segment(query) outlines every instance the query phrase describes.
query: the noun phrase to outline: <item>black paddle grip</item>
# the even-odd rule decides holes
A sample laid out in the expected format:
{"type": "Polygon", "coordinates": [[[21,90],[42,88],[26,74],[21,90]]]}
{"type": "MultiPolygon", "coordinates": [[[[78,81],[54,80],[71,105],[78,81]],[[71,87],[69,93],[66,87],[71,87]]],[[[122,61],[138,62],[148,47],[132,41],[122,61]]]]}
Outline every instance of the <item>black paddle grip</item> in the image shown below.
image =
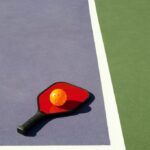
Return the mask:
{"type": "Polygon", "coordinates": [[[21,125],[17,128],[17,132],[22,134],[25,135],[27,134],[30,129],[34,126],[38,124],[38,122],[42,120],[46,115],[44,113],[38,112],[23,124],[21,125]]]}

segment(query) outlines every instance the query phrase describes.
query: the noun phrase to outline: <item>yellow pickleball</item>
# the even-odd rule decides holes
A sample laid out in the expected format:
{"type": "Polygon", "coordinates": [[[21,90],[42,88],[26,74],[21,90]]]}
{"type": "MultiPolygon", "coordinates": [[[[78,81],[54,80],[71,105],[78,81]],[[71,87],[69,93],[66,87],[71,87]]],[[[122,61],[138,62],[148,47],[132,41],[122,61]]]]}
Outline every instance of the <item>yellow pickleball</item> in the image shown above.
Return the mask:
{"type": "Polygon", "coordinates": [[[49,98],[51,103],[56,106],[60,106],[64,105],[64,104],[67,100],[67,95],[65,91],[61,89],[56,89],[54,90],[50,93],[50,94],[49,98]]]}

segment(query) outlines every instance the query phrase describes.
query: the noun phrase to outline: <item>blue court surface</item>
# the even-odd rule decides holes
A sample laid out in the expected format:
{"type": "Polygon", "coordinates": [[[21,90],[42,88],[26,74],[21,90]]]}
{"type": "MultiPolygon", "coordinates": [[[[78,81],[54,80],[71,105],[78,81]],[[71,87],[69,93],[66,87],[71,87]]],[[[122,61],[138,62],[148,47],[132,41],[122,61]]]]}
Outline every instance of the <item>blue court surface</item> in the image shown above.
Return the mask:
{"type": "Polygon", "coordinates": [[[7,1],[0,1],[0,69],[0,93],[1,97],[0,104],[0,116],[1,120],[0,127],[0,145],[109,145],[111,144],[109,134],[103,95],[95,46],[89,10],[89,5],[87,0],[36,0],[38,1],[30,0],[23,1],[17,0],[9,0],[7,1]],[[88,105],[86,105],[81,108],[73,115],[52,119],[40,125],[36,132],[28,136],[24,136],[16,132],[17,127],[31,117],[37,110],[37,98],[38,94],[50,85],[57,81],[62,81],[71,83],[88,90],[94,95],[93,101],[88,105]]]}

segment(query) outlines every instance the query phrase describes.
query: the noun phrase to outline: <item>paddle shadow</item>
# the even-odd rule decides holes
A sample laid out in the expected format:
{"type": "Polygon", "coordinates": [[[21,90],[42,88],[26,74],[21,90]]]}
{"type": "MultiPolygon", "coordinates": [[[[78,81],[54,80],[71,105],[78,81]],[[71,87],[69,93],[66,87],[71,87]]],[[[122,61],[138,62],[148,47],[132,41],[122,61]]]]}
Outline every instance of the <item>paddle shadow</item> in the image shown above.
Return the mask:
{"type": "Polygon", "coordinates": [[[90,112],[92,109],[89,105],[94,101],[95,97],[91,92],[89,98],[85,103],[84,103],[79,106],[78,109],[70,113],[65,114],[61,114],[53,116],[47,116],[42,120],[35,126],[30,130],[28,132],[25,136],[29,136],[33,137],[36,136],[36,135],[39,131],[40,130],[49,122],[54,119],[63,117],[74,116],[79,114],[86,113],[90,112]]]}

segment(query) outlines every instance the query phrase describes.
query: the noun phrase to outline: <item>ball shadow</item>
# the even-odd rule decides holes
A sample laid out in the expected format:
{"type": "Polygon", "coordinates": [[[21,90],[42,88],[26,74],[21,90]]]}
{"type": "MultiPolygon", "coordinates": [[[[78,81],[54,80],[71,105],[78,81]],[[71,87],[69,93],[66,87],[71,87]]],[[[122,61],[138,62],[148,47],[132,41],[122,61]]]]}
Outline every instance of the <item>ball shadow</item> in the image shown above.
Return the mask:
{"type": "Polygon", "coordinates": [[[45,116],[45,118],[43,118],[35,127],[28,131],[28,133],[24,136],[29,136],[33,137],[36,136],[36,135],[38,132],[40,130],[49,122],[54,119],[62,117],[74,116],[79,114],[86,113],[90,112],[92,109],[90,106],[90,104],[94,101],[95,97],[91,92],[89,98],[85,103],[84,103],[79,106],[75,111],[69,113],[61,114],[53,116],[45,116]]]}

